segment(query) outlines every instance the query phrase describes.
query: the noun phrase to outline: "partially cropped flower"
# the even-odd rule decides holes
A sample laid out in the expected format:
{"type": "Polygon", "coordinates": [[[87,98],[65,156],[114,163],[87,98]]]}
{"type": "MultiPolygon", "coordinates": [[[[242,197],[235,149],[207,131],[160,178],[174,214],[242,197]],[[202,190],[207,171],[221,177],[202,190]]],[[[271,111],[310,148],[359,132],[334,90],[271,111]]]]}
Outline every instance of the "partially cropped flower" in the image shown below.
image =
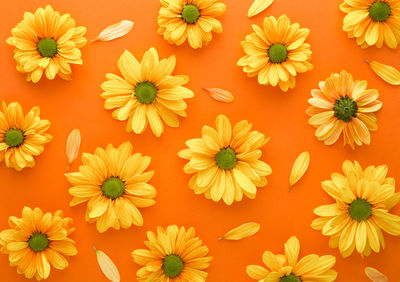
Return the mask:
{"type": "Polygon", "coordinates": [[[158,225],[156,233],[149,231],[147,233],[148,241],[144,241],[147,249],[137,249],[132,252],[133,261],[142,266],[137,272],[137,277],[138,281],[146,281],[159,282],[168,281],[172,282],[189,281],[206,281],[207,274],[204,270],[208,268],[212,257],[208,257],[208,248],[202,245],[202,241],[197,237],[195,237],[195,231],[193,226],[186,230],[183,226],[179,228],[175,225],[170,225],[165,230],[158,225]]]}
{"type": "Polygon", "coordinates": [[[161,35],[171,44],[181,45],[187,40],[191,47],[195,49],[207,46],[212,39],[212,32],[218,33],[222,33],[222,25],[216,18],[224,13],[226,9],[226,5],[218,0],[160,0],[162,6],[159,11],[158,22],[159,28],[157,33],[161,35]]]}
{"type": "Polygon", "coordinates": [[[398,0],[346,0],[340,5],[340,9],[346,14],[343,24],[343,30],[348,33],[348,38],[356,38],[357,44],[363,48],[366,48],[375,45],[379,48],[381,48],[384,42],[389,48],[396,48],[400,42],[400,5],[398,0]]]}
{"type": "Polygon", "coordinates": [[[296,78],[297,73],[304,73],[314,68],[311,62],[311,57],[312,53],[310,44],[304,43],[311,30],[304,28],[300,28],[299,23],[291,23],[289,18],[285,15],[281,15],[277,20],[274,16],[266,17],[261,28],[256,25],[251,25],[254,31],[246,36],[245,40],[240,43],[243,48],[246,55],[239,60],[237,64],[243,67],[243,71],[250,77],[258,76],[258,82],[263,85],[279,86],[282,91],[286,91],[290,88],[294,88],[296,84],[296,78]]]}
{"type": "Polygon", "coordinates": [[[79,172],[75,172],[66,174],[67,179],[74,186],[69,189],[69,193],[73,196],[70,206],[74,206],[87,201],[86,217],[86,221],[91,222],[96,222],[96,227],[99,232],[104,232],[111,227],[118,230],[122,227],[126,229],[133,225],[139,226],[143,226],[143,218],[138,208],[148,207],[154,205],[155,201],[153,199],[156,195],[156,191],[154,187],[147,183],[153,176],[154,171],[144,172],[152,159],[147,156],[143,156],[139,153],[132,154],[132,146],[130,142],[125,142],[115,149],[110,143],[105,149],[97,148],[94,154],[83,153],[82,158],[83,165],[79,167],[79,172]]]}
{"type": "Polygon", "coordinates": [[[251,131],[252,125],[245,120],[241,121],[234,126],[233,130],[227,117],[223,115],[219,115],[216,120],[216,129],[207,126],[203,126],[201,138],[187,140],[186,145],[190,148],[182,150],[177,154],[188,161],[183,170],[188,174],[194,174],[189,182],[189,186],[197,194],[204,194],[207,199],[211,199],[216,202],[223,200],[227,205],[231,205],[235,201],[241,201],[244,195],[254,200],[257,191],[257,187],[263,187],[267,185],[267,181],[266,176],[271,174],[272,171],[269,165],[259,159],[262,155],[261,149],[269,140],[262,133],[255,131],[251,131]]]}
{"type": "Polygon", "coordinates": [[[300,245],[299,240],[294,235],[285,243],[284,254],[276,254],[276,255],[269,251],[265,251],[262,258],[266,268],[258,265],[248,265],[246,269],[247,273],[253,280],[273,282],[296,282],[307,281],[332,282],[336,280],[337,272],[332,269],[336,261],[335,257],[330,255],[320,256],[313,254],[308,255],[299,259],[300,245]]]}
{"type": "Polygon", "coordinates": [[[334,73],[325,81],[319,83],[320,89],[315,89],[311,91],[312,97],[308,101],[311,106],[305,111],[310,117],[309,124],[317,128],[315,134],[319,141],[323,141],[325,145],[333,145],[343,133],[343,141],[344,145],[349,144],[354,150],[354,145],[370,144],[370,131],[375,131],[378,129],[377,120],[375,113],[382,107],[382,102],[378,100],[379,94],[376,89],[367,89],[367,81],[353,81],[353,77],[344,70],[340,74],[334,73]]]}
{"type": "Polygon", "coordinates": [[[63,217],[63,212],[59,210],[53,213],[48,212],[44,214],[40,208],[32,209],[28,207],[24,207],[22,211],[22,217],[20,218],[11,215],[8,222],[11,229],[3,230],[0,234],[0,249],[1,253],[8,254],[11,267],[16,265],[18,274],[23,274],[26,278],[47,279],[50,273],[50,265],[59,270],[65,269],[69,265],[68,258],[77,254],[75,243],[69,236],[74,230],[72,226],[72,219],[67,217],[63,217]]]}
{"type": "Polygon", "coordinates": [[[144,132],[148,123],[155,136],[159,137],[164,131],[164,123],[171,127],[179,127],[179,120],[177,116],[186,117],[186,111],[187,106],[184,99],[193,97],[194,95],[192,91],[182,85],[188,84],[189,78],[184,75],[172,75],[176,62],[175,56],[171,56],[167,59],[160,60],[157,52],[155,48],[150,48],[144,55],[140,64],[129,51],[125,51],[121,56],[118,62],[118,66],[123,78],[117,75],[109,73],[106,76],[107,81],[103,82],[101,88],[105,91],[100,95],[105,100],[104,109],[115,109],[112,114],[113,118],[122,121],[128,120],[126,128],[127,132],[133,132],[139,134],[144,132]]]}
{"type": "Polygon", "coordinates": [[[44,73],[48,79],[53,80],[57,75],[64,79],[71,80],[71,64],[82,64],[80,48],[88,42],[84,36],[86,33],[86,27],[80,26],[76,26],[75,21],[69,14],[65,14],[61,15],[49,5],[44,8],[38,8],[35,13],[25,12],[24,18],[16,27],[12,29],[12,36],[6,40],[9,45],[15,46],[14,53],[14,58],[17,64],[17,71],[27,74],[27,81],[38,82],[44,73]]]}
{"type": "Polygon", "coordinates": [[[358,162],[345,161],[343,164],[343,171],[344,175],[336,173],[331,174],[331,180],[323,181],[322,187],[336,202],[332,204],[321,206],[315,209],[314,212],[319,217],[313,221],[311,225],[314,230],[322,230],[322,234],[326,236],[330,236],[329,246],[332,248],[338,248],[343,257],[348,257],[353,253],[354,249],[363,256],[368,256],[372,251],[379,253],[380,249],[385,247],[384,237],[382,231],[396,236],[400,236],[400,217],[389,212],[400,200],[400,193],[395,193],[395,181],[392,177],[387,177],[388,166],[370,166],[363,170],[358,162]]]}
{"type": "Polygon", "coordinates": [[[46,132],[50,126],[50,122],[47,120],[39,119],[40,111],[39,107],[34,107],[24,116],[22,108],[19,103],[15,102],[11,103],[8,106],[3,100],[2,105],[3,111],[0,110],[0,161],[4,160],[7,167],[13,168],[19,171],[26,167],[33,167],[35,164],[34,156],[40,155],[44,150],[44,145],[52,140],[52,136],[46,132]]]}

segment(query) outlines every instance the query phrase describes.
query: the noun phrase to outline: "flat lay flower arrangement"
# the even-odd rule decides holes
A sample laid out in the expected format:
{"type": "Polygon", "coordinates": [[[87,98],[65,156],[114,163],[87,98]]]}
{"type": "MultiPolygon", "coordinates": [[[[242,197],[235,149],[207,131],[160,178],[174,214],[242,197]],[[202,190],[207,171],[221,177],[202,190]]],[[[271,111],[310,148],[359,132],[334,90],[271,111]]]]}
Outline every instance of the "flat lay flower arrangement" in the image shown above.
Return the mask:
{"type": "Polygon", "coordinates": [[[46,280],[51,281],[313,281],[397,281],[396,257],[400,251],[400,193],[396,186],[400,173],[398,86],[400,82],[400,0],[339,0],[335,1],[235,0],[68,1],[54,0],[46,2],[18,0],[0,10],[1,26],[2,89],[0,111],[0,281],[46,280]]]}

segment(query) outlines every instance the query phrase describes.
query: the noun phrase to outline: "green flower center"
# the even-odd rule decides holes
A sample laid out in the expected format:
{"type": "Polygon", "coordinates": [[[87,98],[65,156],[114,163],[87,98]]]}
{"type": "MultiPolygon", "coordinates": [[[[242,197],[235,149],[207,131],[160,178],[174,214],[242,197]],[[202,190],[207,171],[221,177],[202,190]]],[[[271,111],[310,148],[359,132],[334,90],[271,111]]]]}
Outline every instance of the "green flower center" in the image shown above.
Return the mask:
{"type": "Polygon", "coordinates": [[[231,148],[230,147],[222,149],[217,153],[216,158],[216,162],[219,168],[227,170],[234,168],[237,162],[236,154],[234,150],[231,148]]]}
{"type": "Polygon", "coordinates": [[[116,177],[111,177],[109,178],[103,182],[102,187],[103,195],[109,198],[114,200],[115,199],[122,196],[124,192],[124,184],[122,180],[120,178],[116,177]]]}
{"type": "Polygon", "coordinates": [[[301,282],[302,280],[297,276],[293,274],[290,274],[286,276],[280,278],[280,282],[301,282]]]}
{"type": "Polygon", "coordinates": [[[271,45],[269,49],[268,50],[268,54],[269,58],[272,63],[281,63],[287,60],[288,51],[286,47],[282,44],[278,43],[275,44],[271,45]]]}
{"type": "Polygon", "coordinates": [[[353,201],[350,205],[348,210],[350,215],[354,220],[361,221],[368,219],[371,215],[372,213],[371,204],[367,201],[365,199],[357,198],[357,199],[353,201]]]}
{"type": "Polygon", "coordinates": [[[148,104],[152,103],[155,99],[156,98],[157,90],[156,86],[151,82],[147,81],[145,81],[137,84],[135,88],[135,95],[138,101],[143,104],[148,104]]]}
{"type": "Polygon", "coordinates": [[[179,256],[171,254],[172,255],[167,255],[163,260],[163,266],[162,264],[163,270],[165,275],[171,278],[178,276],[182,271],[184,267],[182,259],[179,256]]]}
{"type": "Polygon", "coordinates": [[[195,5],[191,4],[187,4],[189,5],[185,5],[182,11],[181,15],[184,21],[189,24],[193,24],[197,21],[200,16],[200,12],[198,8],[195,5]]]}
{"type": "Polygon", "coordinates": [[[334,114],[337,119],[342,120],[345,122],[349,122],[352,118],[352,117],[356,117],[356,115],[358,108],[357,103],[351,98],[347,96],[343,97],[339,98],[341,99],[336,100],[334,107],[334,114]]]}
{"type": "Polygon", "coordinates": [[[369,8],[369,14],[371,18],[375,21],[382,22],[387,20],[391,14],[391,9],[389,5],[385,2],[381,1],[376,1],[376,2],[372,4],[369,8]]]}
{"type": "Polygon", "coordinates": [[[23,143],[24,141],[24,134],[22,130],[18,129],[9,129],[5,134],[4,138],[7,145],[11,147],[17,147],[23,143]]]}
{"type": "Polygon", "coordinates": [[[32,234],[28,241],[28,244],[31,249],[36,252],[40,252],[44,250],[48,247],[49,243],[48,236],[39,232],[36,232],[32,234]]]}
{"type": "Polygon", "coordinates": [[[42,57],[53,57],[57,54],[58,48],[56,40],[55,40],[51,38],[42,38],[44,39],[40,39],[37,45],[37,48],[39,52],[42,57]]]}

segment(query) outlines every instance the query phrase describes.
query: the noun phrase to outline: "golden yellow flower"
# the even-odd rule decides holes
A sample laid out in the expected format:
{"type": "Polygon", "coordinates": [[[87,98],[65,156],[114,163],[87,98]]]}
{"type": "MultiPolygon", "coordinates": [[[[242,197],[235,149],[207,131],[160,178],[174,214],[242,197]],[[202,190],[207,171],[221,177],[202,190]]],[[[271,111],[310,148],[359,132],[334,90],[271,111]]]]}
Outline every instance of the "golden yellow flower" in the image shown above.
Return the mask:
{"type": "Polygon", "coordinates": [[[110,143],[105,149],[97,148],[94,154],[82,153],[82,159],[83,165],[79,167],[79,172],[75,172],[66,174],[67,180],[74,186],[69,189],[69,193],[74,197],[70,203],[71,207],[87,201],[86,217],[86,221],[91,222],[96,222],[96,227],[99,232],[104,232],[111,227],[118,230],[122,227],[126,229],[132,225],[143,226],[143,218],[138,208],[148,207],[154,205],[155,201],[153,199],[156,195],[156,191],[154,187],[147,183],[153,176],[154,171],[144,172],[152,159],[147,156],[143,156],[139,153],[132,154],[132,146],[130,142],[125,142],[115,149],[110,143]]]}
{"type": "Polygon", "coordinates": [[[2,105],[3,111],[0,110],[0,161],[4,160],[7,167],[11,167],[19,171],[26,167],[33,167],[35,164],[34,156],[40,155],[44,150],[44,145],[52,140],[52,136],[46,132],[50,126],[50,122],[47,120],[41,120],[39,116],[40,115],[40,111],[39,107],[34,107],[24,116],[23,111],[19,103],[15,102],[11,103],[8,106],[3,100],[2,105]]]}
{"type": "Polygon", "coordinates": [[[347,257],[351,255],[355,248],[362,256],[367,256],[373,251],[377,253],[380,251],[380,247],[384,248],[385,244],[382,230],[392,235],[400,235],[400,217],[389,212],[400,200],[400,193],[395,193],[395,180],[390,177],[386,177],[388,169],[385,165],[376,167],[370,166],[363,170],[358,162],[344,161],[343,168],[344,175],[337,173],[333,173],[330,180],[322,181],[322,187],[337,203],[317,207],[313,212],[320,217],[313,221],[311,225],[314,230],[322,230],[322,234],[326,236],[331,236],[329,243],[331,248],[339,247],[339,250],[343,257],[347,257]]]}
{"type": "Polygon", "coordinates": [[[381,48],[384,42],[389,48],[396,48],[400,41],[400,4],[398,0],[345,0],[340,6],[340,8],[346,15],[343,22],[343,30],[348,33],[348,38],[356,38],[357,44],[363,48],[375,45],[379,48],[381,48]]]}
{"type": "Polygon", "coordinates": [[[191,47],[195,49],[207,46],[212,39],[212,32],[218,33],[222,33],[222,25],[216,18],[224,13],[226,9],[226,5],[218,0],[160,0],[162,6],[159,11],[158,22],[159,28],[157,33],[161,35],[171,44],[181,45],[187,40],[191,47]]]}
{"type": "Polygon", "coordinates": [[[320,256],[313,254],[308,255],[299,259],[300,244],[298,238],[292,235],[285,244],[285,254],[276,254],[276,255],[269,251],[264,252],[262,259],[267,268],[257,265],[248,265],[246,269],[247,274],[253,279],[261,281],[276,282],[293,282],[308,281],[331,282],[335,281],[338,273],[332,269],[336,261],[335,257],[330,255],[320,256]]]}
{"type": "Polygon", "coordinates": [[[263,187],[267,185],[267,181],[265,176],[270,175],[272,171],[269,165],[259,159],[262,155],[261,149],[268,141],[262,133],[255,131],[251,131],[252,125],[245,120],[241,121],[235,125],[232,132],[231,125],[227,117],[223,115],[219,115],[216,119],[216,130],[208,126],[204,126],[202,130],[202,138],[187,140],[186,145],[190,148],[182,150],[177,154],[181,157],[190,161],[183,167],[186,174],[194,174],[189,182],[189,186],[197,194],[204,194],[207,199],[211,199],[216,202],[223,200],[227,205],[231,205],[235,201],[242,201],[243,194],[249,198],[254,199],[257,191],[257,187],[263,187]]]}
{"type": "Polygon", "coordinates": [[[202,241],[197,237],[195,237],[195,231],[193,226],[186,230],[183,226],[179,228],[175,225],[170,225],[165,230],[159,226],[157,228],[157,233],[150,231],[147,232],[148,241],[145,241],[145,244],[148,249],[137,249],[132,252],[132,257],[135,262],[143,267],[138,270],[137,275],[138,281],[150,281],[155,282],[168,281],[172,282],[185,281],[206,281],[207,274],[204,270],[209,267],[209,263],[213,257],[207,257],[208,249],[206,246],[202,246],[202,241]]]}
{"type": "Polygon", "coordinates": [[[297,73],[303,73],[312,69],[310,44],[304,43],[311,30],[304,28],[300,28],[298,23],[291,23],[289,18],[284,14],[277,19],[272,16],[265,18],[262,29],[256,25],[251,25],[254,31],[246,36],[244,41],[240,42],[246,55],[239,60],[237,64],[243,67],[243,71],[250,77],[258,76],[258,82],[263,85],[279,86],[282,91],[286,91],[290,88],[294,88],[296,83],[295,77],[297,73]]]}
{"type": "Polygon", "coordinates": [[[9,255],[10,266],[17,266],[17,273],[24,274],[26,278],[30,278],[35,277],[39,280],[48,278],[51,269],[50,264],[55,268],[60,270],[65,269],[68,265],[68,257],[73,256],[77,254],[74,241],[68,237],[74,230],[72,226],[72,219],[67,217],[63,218],[63,212],[59,210],[53,213],[48,212],[44,214],[40,208],[32,209],[28,207],[24,207],[22,211],[22,217],[18,218],[14,216],[10,216],[8,222],[11,229],[3,230],[0,234],[0,240],[1,252],[9,255]]]}
{"type": "Polygon", "coordinates": [[[22,73],[27,73],[27,81],[38,82],[44,72],[48,79],[53,80],[57,74],[64,79],[70,80],[72,71],[70,64],[82,64],[80,48],[84,46],[87,42],[84,36],[86,32],[86,27],[80,26],[76,26],[75,21],[69,14],[65,14],[61,15],[49,5],[44,8],[38,8],[35,13],[25,12],[24,18],[17,26],[12,29],[12,36],[6,40],[9,45],[15,46],[14,53],[14,58],[17,64],[17,70],[22,73]]]}
{"type": "Polygon", "coordinates": [[[100,95],[105,100],[104,109],[115,109],[112,114],[113,118],[121,121],[128,120],[126,130],[138,134],[143,133],[149,123],[151,129],[155,136],[159,137],[164,131],[164,127],[163,122],[170,127],[179,127],[179,120],[177,116],[186,117],[185,110],[187,106],[183,99],[190,98],[194,96],[193,92],[187,88],[183,87],[189,80],[188,76],[180,75],[171,75],[175,67],[176,61],[175,56],[171,56],[167,59],[159,60],[158,54],[155,48],[151,48],[144,54],[141,64],[129,51],[125,51],[121,56],[118,62],[118,66],[123,78],[117,75],[109,73],[106,76],[107,81],[103,82],[101,88],[105,91],[100,95]]]}
{"type": "Polygon", "coordinates": [[[343,137],[344,145],[349,144],[354,150],[354,145],[370,144],[370,131],[375,131],[378,129],[377,120],[375,113],[382,107],[382,102],[378,101],[379,94],[376,89],[367,89],[367,81],[353,81],[353,77],[344,70],[340,74],[334,73],[325,81],[319,83],[320,89],[315,89],[311,91],[312,97],[308,101],[311,106],[305,111],[310,117],[309,124],[317,128],[315,134],[319,141],[324,141],[324,145],[331,145],[335,143],[343,132],[343,137]]]}

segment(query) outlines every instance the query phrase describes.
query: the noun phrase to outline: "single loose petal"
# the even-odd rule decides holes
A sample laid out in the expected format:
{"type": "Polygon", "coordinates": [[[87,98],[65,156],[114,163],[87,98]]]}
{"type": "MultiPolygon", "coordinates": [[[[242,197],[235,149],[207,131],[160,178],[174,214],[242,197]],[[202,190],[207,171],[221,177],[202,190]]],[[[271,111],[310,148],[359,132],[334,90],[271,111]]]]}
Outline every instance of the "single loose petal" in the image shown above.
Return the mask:
{"type": "Polygon", "coordinates": [[[218,101],[229,103],[234,101],[234,97],[233,94],[226,90],[225,90],[218,88],[202,88],[206,91],[209,92],[211,97],[218,101]]]}
{"type": "Polygon", "coordinates": [[[102,271],[107,278],[108,279],[113,282],[119,282],[120,280],[120,275],[118,270],[116,266],[112,260],[102,251],[98,250],[94,247],[94,249],[96,253],[98,263],[102,271]]]}
{"type": "Polygon", "coordinates": [[[78,155],[81,142],[81,135],[79,130],[77,129],[73,129],[75,130],[72,130],[68,137],[66,147],[66,153],[68,160],[68,168],[69,168],[78,155]]]}
{"type": "Polygon", "coordinates": [[[374,72],[385,81],[390,84],[395,85],[400,85],[400,73],[398,70],[391,66],[387,65],[374,61],[370,61],[366,60],[366,61],[374,72]]]}
{"type": "Polygon", "coordinates": [[[365,271],[365,273],[370,280],[374,282],[387,282],[388,280],[386,276],[382,273],[376,269],[371,267],[366,267],[364,271],[365,271]]]}
{"type": "Polygon", "coordinates": [[[225,239],[228,240],[240,240],[244,238],[249,237],[255,234],[259,231],[260,227],[260,223],[250,222],[249,223],[245,223],[237,227],[232,229],[225,234],[222,238],[219,238],[219,240],[225,239]]]}
{"type": "Polygon", "coordinates": [[[253,4],[251,6],[248,11],[248,17],[250,18],[260,13],[270,6],[273,2],[275,0],[254,0],[253,4]]]}
{"type": "Polygon", "coordinates": [[[310,160],[310,156],[308,151],[305,151],[300,154],[296,159],[293,166],[290,177],[289,182],[291,187],[300,180],[303,175],[304,175],[308,168],[310,160]]]}
{"type": "Polygon", "coordinates": [[[111,41],[111,40],[119,38],[125,35],[131,31],[134,25],[134,22],[127,20],[123,20],[115,24],[111,25],[107,27],[99,34],[97,38],[93,39],[92,42],[99,41],[111,41]]]}

